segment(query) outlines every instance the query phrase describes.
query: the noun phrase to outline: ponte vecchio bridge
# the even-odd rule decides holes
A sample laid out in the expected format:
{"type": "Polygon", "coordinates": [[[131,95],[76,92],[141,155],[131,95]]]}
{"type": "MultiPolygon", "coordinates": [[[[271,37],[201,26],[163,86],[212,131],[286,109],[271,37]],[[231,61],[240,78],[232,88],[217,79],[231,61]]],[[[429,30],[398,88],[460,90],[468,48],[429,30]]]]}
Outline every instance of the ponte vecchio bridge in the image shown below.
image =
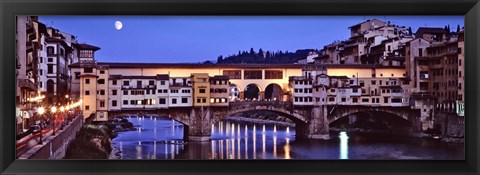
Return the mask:
{"type": "Polygon", "coordinates": [[[419,109],[411,109],[407,107],[388,107],[348,106],[343,108],[330,105],[294,106],[290,97],[289,76],[302,76],[302,65],[296,64],[166,64],[130,63],[105,63],[89,62],[70,66],[76,77],[72,81],[72,94],[78,94],[76,98],[82,98],[84,102],[82,106],[85,117],[94,115],[96,121],[104,121],[114,117],[132,113],[155,114],[161,116],[167,116],[184,124],[185,139],[192,140],[209,140],[212,125],[227,116],[249,111],[262,110],[272,111],[293,120],[296,124],[296,137],[301,138],[312,138],[317,139],[328,138],[329,124],[347,115],[359,112],[384,112],[393,114],[412,123],[416,130],[421,130],[423,122],[419,109]],[[196,78],[193,74],[202,74],[208,77],[221,76],[228,77],[228,94],[235,96],[221,105],[215,105],[216,100],[212,98],[205,102],[195,97],[209,92],[197,90],[200,88],[208,89],[207,85],[195,85],[195,81],[199,84],[208,84],[208,80],[202,80],[202,76],[196,78]],[[164,91],[160,89],[161,81],[171,81],[168,77],[186,77],[180,85],[173,80],[176,90],[172,91],[164,91]],[[118,93],[113,87],[123,82],[116,82],[118,75],[128,77],[120,81],[139,82],[134,90],[122,87],[118,93]],[[244,99],[246,89],[253,87],[258,88],[258,97],[251,101],[244,101],[235,99],[244,99]],[[132,100],[130,91],[135,91],[135,95],[141,94],[144,98],[149,96],[148,102],[132,100]],[[168,100],[173,95],[179,93],[178,87],[186,97],[175,100],[168,100]],[[86,95],[88,91],[96,91],[97,95],[86,95]],[[269,88],[277,93],[264,94],[269,88]],[[150,90],[157,91],[163,93],[150,93],[150,90]],[[142,82],[147,82],[147,86],[143,86],[142,82]],[[168,98],[166,104],[162,98],[168,98]],[[179,107],[178,103],[186,103],[179,107]],[[115,102],[111,99],[120,99],[115,102]],[[130,101],[135,104],[131,105],[130,101]]]}

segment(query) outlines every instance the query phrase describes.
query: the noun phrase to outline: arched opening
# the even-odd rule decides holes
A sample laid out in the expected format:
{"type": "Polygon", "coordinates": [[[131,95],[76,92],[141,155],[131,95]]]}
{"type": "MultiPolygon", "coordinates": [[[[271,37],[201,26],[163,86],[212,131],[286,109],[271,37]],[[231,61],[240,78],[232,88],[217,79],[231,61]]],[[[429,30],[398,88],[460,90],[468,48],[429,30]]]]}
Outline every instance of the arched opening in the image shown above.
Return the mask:
{"type": "Polygon", "coordinates": [[[52,94],[54,93],[54,81],[50,79],[48,80],[47,81],[47,93],[52,94]]]}
{"type": "Polygon", "coordinates": [[[282,100],[282,97],[283,91],[280,85],[276,84],[277,83],[272,83],[267,86],[265,90],[265,99],[276,100],[282,100]]]}
{"type": "Polygon", "coordinates": [[[235,84],[230,84],[230,92],[229,97],[230,101],[235,101],[239,100],[240,96],[240,88],[235,84]]]}
{"type": "Polygon", "coordinates": [[[256,84],[251,84],[247,85],[247,86],[244,91],[244,98],[248,100],[258,100],[260,97],[260,87],[256,84]]]}
{"type": "Polygon", "coordinates": [[[397,115],[386,112],[370,111],[365,111],[363,112],[358,112],[347,115],[340,118],[333,122],[329,125],[331,129],[344,130],[351,130],[370,131],[392,133],[404,133],[406,134],[413,129],[412,123],[409,121],[397,115]]]}

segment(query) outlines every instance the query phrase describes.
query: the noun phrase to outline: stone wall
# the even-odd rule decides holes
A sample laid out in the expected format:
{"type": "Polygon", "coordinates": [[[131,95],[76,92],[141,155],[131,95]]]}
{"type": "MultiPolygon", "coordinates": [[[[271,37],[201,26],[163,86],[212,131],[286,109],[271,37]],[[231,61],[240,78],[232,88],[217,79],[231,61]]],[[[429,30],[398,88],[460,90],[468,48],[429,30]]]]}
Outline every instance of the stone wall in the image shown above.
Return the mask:
{"type": "Polygon", "coordinates": [[[458,116],[454,113],[444,112],[438,112],[435,116],[435,124],[436,126],[440,126],[440,130],[442,134],[443,137],[464,137],[465,132],[464,117],[460,116],[458,116]]]}
{"type": "Polygon", "coordinates": [[[56,131],[56,136],[51,136],[44,138],[43,145],[38,145],[34,147],[22,155],[21,154],[20,159],[62,159],[65,155],[65,153],[69,143],[75,138],[77,133],[81,128],[83,124],[83,118],[80,114],[72,121],[61,130],[56,131]]]}

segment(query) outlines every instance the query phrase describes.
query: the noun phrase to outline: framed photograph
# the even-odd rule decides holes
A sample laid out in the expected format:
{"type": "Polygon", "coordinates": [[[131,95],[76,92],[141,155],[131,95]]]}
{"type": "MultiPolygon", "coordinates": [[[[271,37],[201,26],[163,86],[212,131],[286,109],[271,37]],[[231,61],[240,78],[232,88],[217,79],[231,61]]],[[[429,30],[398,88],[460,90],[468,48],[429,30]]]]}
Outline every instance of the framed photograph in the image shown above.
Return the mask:
{"type": "Polygon", "coordinates": [[[479,5],[477,0],[458,2],[450,0],[436,1],[309,1],[167,1],[115,1],[85,2],[76,0],[61,2],[20,0],[1,2],[1,51],[0,108],[2,129],[0,133],[0,173],[5,174],[289,174],[479,174],[478,127],[478,75],[479,5]]]}

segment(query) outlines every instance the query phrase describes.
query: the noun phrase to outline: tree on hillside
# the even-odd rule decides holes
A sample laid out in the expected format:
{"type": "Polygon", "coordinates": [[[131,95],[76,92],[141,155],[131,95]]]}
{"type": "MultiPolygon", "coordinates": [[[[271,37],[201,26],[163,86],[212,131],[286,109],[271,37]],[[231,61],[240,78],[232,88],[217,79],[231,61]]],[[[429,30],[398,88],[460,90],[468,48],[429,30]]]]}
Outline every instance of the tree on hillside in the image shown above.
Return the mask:
{"type": "Polygon", "coordinates": [[[219,57],[218,55],[217,62],[218,63],[223,63],[223,57],[221,54],[219,57]]]}

